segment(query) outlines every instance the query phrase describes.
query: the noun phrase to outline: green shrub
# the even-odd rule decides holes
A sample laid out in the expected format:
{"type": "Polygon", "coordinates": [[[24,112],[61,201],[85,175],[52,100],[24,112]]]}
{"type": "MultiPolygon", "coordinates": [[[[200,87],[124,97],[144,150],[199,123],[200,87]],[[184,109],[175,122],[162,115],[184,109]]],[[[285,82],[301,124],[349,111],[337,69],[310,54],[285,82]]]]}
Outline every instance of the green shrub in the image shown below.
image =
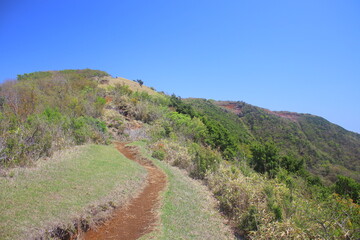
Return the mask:
{"type": "Polygon", "coordinates": [[[289,172],[295,173],[300,172],[304,170],[304,159],[299,159],[294,156],[295,155],[288,155],[281,157],[280,166],[285,169],[289,172]]]}
{"type": "Polygon", "coordinates": [[[106,137],[107,130],[106,123],[95,118],[89,117],[80,117],[72,119],[72,123],[73,135],[74,135],[75,141],[77,144],[82,144],[86,142],[91,140],[98,143],[106,143],[107,141],[107,135],[106,137]]]}
{"type": "Polygon", "coordinates": [[[275,218],[276,220],[281,221],[283,217],[282,216],[282,211],[281,207],[277,205],[273,205],[272,208],[273,213],[274,211],[275,218]]]}
{"type": "Polygon", "coordinates": [[[88,124],[98,131],[102,133],[106,133],[107,129],[106,123],[105,122],[100,120],[96,118],[90,117],[86,117],[85,120],[87,124],[88,124]]]}
{"type": "Polygon", "coordinates": [[[194,143],[193,143],[190,148],[190,152],[192,155],[192,160],[194,164],[194,168],[191,173],[192,176],[196,178],[200,178],[200,179],[204,178],[207,172],[210,171],[210,172],[215,170],[222,159],[221,160],[221,155],[210,148],[208,147],[204,147],[198,144],[194,143]]]}
{"type": "Polygon", "coordinates": [[[156,106],[148,102],[141,101],[139,102],[133,103],[131,108],[129,108],[130,112],[128,113],[132,116],[137,120],[138,120],[142,121],[146,123],[150,123],[158,119],[163,116],[163,108],[161,107],[156,106]]]}
{"type": "Polygon", "coordinates": [[[172,132],[178,136],[182,137],[181,138],[193,140],[197,142],[204,142],[204,141],[207,136],[207,130],[205,126],[201,121],[201,120],[195,117],[193,118],[187,115],[175,112],[171,112],[166,115],[167,119],[168,120],[164,122],[164,127],[168,129],[168,132],[172,132]]]}
{"type": "Polygon", "coordinates": [[[257,143],[253,144],[251,148],[252,154],[251,164],[253,165],[255,171],[264,174],[264,173],[268,173],[271,178],[276,176],[277,172],[279,169],[280,162],[279,157],[280,157],[278,152],[279,152],[278,148],[271,142],[267,142],[264,144],[259,144],[257,143]]]}
{"type": "Polygon", "coordinates": [[[97,97],[95,103],[95,105],[97,109],[101,109],[105,106],[106,102],[106,99],[102,97],[97,97]]]}
{"type": "Polygon", "coordinates": [[[165,152],[162,150],[155,150],[154,152],[153,150],[152,157],[156,158],[160,160],[164,160],[165,158],[165,152]]]}
{"type": "Polygon", "coordinates": [[[360,184],[355,181],[354,179],[340,175],[336,177],[339,179],[337,180],[334,186],[334,191],[344,197],[352,199],[355,203],[360,203],[360,184]]]}
{"type": "MultiPolygon", "coordinates": [[[[3,156],[2,163],[7,166],[22,165],[43,156],[50,156],[54,150],[53,144],[62,131],[62,125],[57,118],[57,114],[52,115],[40,114],[38,115],[32,115],[23,123],[18,123],[18,126],[12,130],[9,129],[3,133],[2,137],[4,141],[3,149],[1,153],[3,156]]],[[[49,110],[45,113],[55,113],[49,110]]]]}
{"type": "Polygon", "coordinates": [[[206,117],[202,117],[201,120],[206,127],[208,133],[206,137],[204,142],[209,145],[213,147],[212,148],[220,150],[224,158],[228,160],[233,160],[237,157],[239,150],[238,144],[237,144],[235,139],[225,127],[219,122],[212,119],[210,119],[206,117]]]}
{"type": "Polygon", "coordinates": [[[45,117],[46,121],[54,123],[58,123],[63,117],[62,115],[57,108],[46,108],[42,114],[45,117]]]}
{"type": "Polygon", "coordinates": [[[198,116],[198,113],[193,109],[191,105],[186,103],[183,101],[182,101],[181,97],[179,97],[174,94],[170,97],[170,102],[169,106],[175,109],[175,111],[181,114],[184,114],[189,116],[192,117],[198,116]]]}
{"type": "Polygon", "coordinates": [[[239,229],[243,229],[243,230],[248,232],[250,231],[254,231],[258,230],[259,221],[258,220],[258,211],[256,207],[255,206],[251,206],[248,211],[247,213],[242,220],[240,226],[239,224],[239,229]]]}
{"type": "Polygon", "coordinates": [[[307,181],[308,185],[313,186],[323,186],[323,185],[322,181],[320,177],[310,173],[305,173],[305,178],[307,181]]]}
{"type": "Polygon", "coordinates": [[[83,117],[79,117],[72,120],[72,125],[73,133],[75,140],[76,144],[81,144],[85,142],[88,135],[87,126],[84,118],[83,117]]]}

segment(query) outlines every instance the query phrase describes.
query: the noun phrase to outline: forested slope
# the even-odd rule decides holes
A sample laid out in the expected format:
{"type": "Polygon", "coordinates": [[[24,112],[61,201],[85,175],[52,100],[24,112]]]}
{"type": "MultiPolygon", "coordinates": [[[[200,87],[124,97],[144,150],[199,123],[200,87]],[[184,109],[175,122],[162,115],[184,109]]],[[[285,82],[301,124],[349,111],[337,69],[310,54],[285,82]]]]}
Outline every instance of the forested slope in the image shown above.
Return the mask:
{"type": "Polygon", "coordinates": [[[201,99],[186,99],[185,101],[194,106],[194,108],[203,113],[211,116],[221,122],[233,135],[238,141],[244,145],[248,145],[252,142],[262,142],[273,141],[279,148],[281,153],[285,154],[289,154],[304,160],[308,169],[312,172],[323,177],[329,182],[335,182],[338,174],[349,176],[360,181],[360,134],[348,131],[320,117],[308,114],[303,114],[287,112],[274,112],[242,102],[216,101],[201,99]]]}

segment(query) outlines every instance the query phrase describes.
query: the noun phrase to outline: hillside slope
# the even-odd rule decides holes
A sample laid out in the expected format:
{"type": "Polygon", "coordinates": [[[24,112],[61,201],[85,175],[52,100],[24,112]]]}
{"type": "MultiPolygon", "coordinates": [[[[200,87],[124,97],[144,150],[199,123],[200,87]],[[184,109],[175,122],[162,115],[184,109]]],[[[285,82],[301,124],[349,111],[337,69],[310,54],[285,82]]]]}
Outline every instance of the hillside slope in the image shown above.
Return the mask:
{"type": "MultiPolygon", "coordinates": [[[[142,81],[137,82],[111,77],[106,72],[86,69],[43,72],[20,75],[17,81],[2,84],[0,92],[0,167],[6,169],[16,166],[28,166],[36,163],[39,158],[51,156],[55,152],[70,146],[88,143],[109,144],[113,139],[125,142],[143,140],[152,157],[162,161],[159,165],[167,172],[168,164],[182,169],[191,177],[199,180],[206,184],[218,201],[218,207],[228,219],[236,234],[253,239],[359,239],[360,209],[360,184],[347,176],[358,177],[358,134],[350,133],[319,117],[285,112],[274,112],[240,102],[219,102],[201,99],[182,99],[175,95],[169,96],[142,85],[142,81]],[[346,176],[334,177],[339,173],[346,176]]],[[[197,219],[201,213],[193,215],[204,204],[197,200],[199,195],[196,191],[184,192],[184,178],[173,178],[176,174],[168,176],[174,187],[164,198],[163,221],[169,221],[169,225],[163,222],[164,232],[179,234],[191,238],[192,230],[186,230],[196,226],[204,230],[211,224],[198,220],[200,224],[186,225],[191,220],[197,219]],[[184,225],[171,224],[172,219],[184,225]]]]}
{"type": "MultiPolygon", "coordinates": [[[[162,205],[158,194],[153,194],[153,200],[146,195],[147,181],[153,182],[153,178],[145,180],[146,173],[142,167],[119,154],[113,147],[94,144],[76,147],[83,151],[74,151],[74,145],[93,143],[102,144],[110,144],[112,139],[119,137],[129,142],[133,136],[130,132],[143,131],[145,125],[159,118],[160,114],[153,114],[158,110],[160,104],[167,105],[168,97],[136,82],[122,78],[114,78],[101,71],[86,69],[39,72],[19,75],[17,81],[7,82],[0,86],[0,220],[0,239],[32,239],[38,237],[60,239],[77,236],[79,231],[86,231],[96,223],[98,219],[104,220],[114,207],[122,204],[136,193],[144,188],[143,203],[162,205]],[[155,105],[149,105],[148,101],[155,105]],[[68,156],[69,151],[73,153],[68,156]]],[[[176,227],[176,237],[204,239],[212,234],[214,239],[231,239],[232,233],[223,223],[219,213],[215,210],[216,202],[209,191],[177,169],[171,168],[164,163],[159,163],[169,176],[170,182],[164,192],[165,200],[164,204],[167,208],[164,213],[166,219],[157,222],[157,213],[152,213],[151,223],[144,226],[136,226],[151,231],[153,225],[161,224],[160,234],[169,239],[176,227]],[[212,233],[207,230],[208,225],[214,229],[212,233]],[[178,204],[177,209],[169,207],[178,204]]],[[[133,220],[134,215],[128,212],[129,208],[120,208],[133,220]]],[[[135,221],[127,223],[133,226],[141,224],[135,221]]],[[[125,227],[125,235],[133,228],[125,227]]],[[[138,219],[144,219],[145,214],[141,214],[138,219]]],[[[147,138],[146,134],[137,137],[147,138]]],[[[146,232],[140,231],[140,236],[146,232]]]]}
{"type": "Polygon", "coordinates": [[[258,107],[242,102],[220,101],[211,101],[200,99],[189,99],[187,101],[200,111],[216,116],[230,131],[235,132],[241,142],[245,142],[253,140],[262,141],[272,140],[278,145],[284,154],[295,154],[297,157],[305,159],[307,166],[312,172],[323,176],[327,179],[332,182],[336,181],[336,175],[340,174],[350,176],[360,181],[360,134],[348,131],[320,117],[308,114],[303,114],[287,112],[276,112],[258,107]]]}

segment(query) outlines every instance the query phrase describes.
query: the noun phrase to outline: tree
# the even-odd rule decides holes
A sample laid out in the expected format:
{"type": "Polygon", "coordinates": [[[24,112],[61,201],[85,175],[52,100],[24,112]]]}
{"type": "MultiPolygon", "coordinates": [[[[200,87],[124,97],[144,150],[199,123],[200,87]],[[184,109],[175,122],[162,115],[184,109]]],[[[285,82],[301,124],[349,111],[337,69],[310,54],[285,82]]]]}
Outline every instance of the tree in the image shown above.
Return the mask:
{"type": "Polygon", "coordinates": [[[279,151],[278,149],[273,142],[267,142],[264,144],[255,143],[251,148],[252,154],[253,156],[251,160],[251,164],[254,166],[254,170],[260,173],[269,173],[269,177],[274,177],[276,174],[278,170],[280,164],[280,158],[278,153],[279,151]]]}
{"type": "Polygon", "coordinates": [[[140,79],[137,79],[136,82],[141,86],[142,86],[144,82],[140,79]]]}
{"type": "Polygon", "coordinates": [[[294,156],[295,155],[289,154],[291,155],[282,156],[281,159],[280,166],[285,169],[289,172],[295,173],[300,171],[304,170],[304,159],[299,159],[294,156]]]}
{"type": "Polygon", "coordinates": [[[338,179],[334,187],[335,192],[344,197],[351,198],[355,203],[359,203],[360,201],[360,184],[355,181],[354,179],[347,177],[339,175],[340,176],[337,176],[338,179]]]}
{"type": "Polygon", "coordinates": [[[175,111],[179,113],[188,115],[193,118],[193,117],[198,116],[198,115],[192,107],[191,105],[184,102],[182,100],[180,96],[176,96],[175,94],[172,94],[170,100],[170,105],[168,106],[175,108],[175,111]]]}

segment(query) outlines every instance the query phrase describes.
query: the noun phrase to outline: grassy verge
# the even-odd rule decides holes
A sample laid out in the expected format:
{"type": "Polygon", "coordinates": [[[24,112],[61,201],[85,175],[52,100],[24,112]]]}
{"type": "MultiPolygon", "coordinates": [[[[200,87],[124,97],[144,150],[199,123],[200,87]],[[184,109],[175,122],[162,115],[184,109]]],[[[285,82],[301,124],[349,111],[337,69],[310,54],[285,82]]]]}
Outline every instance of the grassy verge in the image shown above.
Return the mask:
{"type": "Polygon", "coordinates": [[[113,146],[87,145],[58,153],[50,160],[41,160],[36,167],[29,169],[16,169],[9,173],[10,177],[0,177],[0,239],[28,239],[43,235],[46,230],[51,230],[55,227],[73,223],[80,216],[84,219],[91,219],[99,209],[95,206],[108,206],[120,204],[136,192],[141,186],[146,176],[146,172],[144,168],[120,154],[113,146]]]}
{"type": "Polygon", "coordinates": [[[225,239],[235,239],[228,227],[224,224],[224,220],[219,213],[215,209],[216,203],[211,194],[201,183],[190,178],[185,173],[178,169],[156,159],[151,158],[150,154],[146,151],[144,142],[137,142],[131,145],[139,146],[144,156],[150,159],[168,175],[168,186],[163,195],[163,203],[160,210],[161,222],[157,230],[141,239],[212,239],[216,240],[225,239]]]}

